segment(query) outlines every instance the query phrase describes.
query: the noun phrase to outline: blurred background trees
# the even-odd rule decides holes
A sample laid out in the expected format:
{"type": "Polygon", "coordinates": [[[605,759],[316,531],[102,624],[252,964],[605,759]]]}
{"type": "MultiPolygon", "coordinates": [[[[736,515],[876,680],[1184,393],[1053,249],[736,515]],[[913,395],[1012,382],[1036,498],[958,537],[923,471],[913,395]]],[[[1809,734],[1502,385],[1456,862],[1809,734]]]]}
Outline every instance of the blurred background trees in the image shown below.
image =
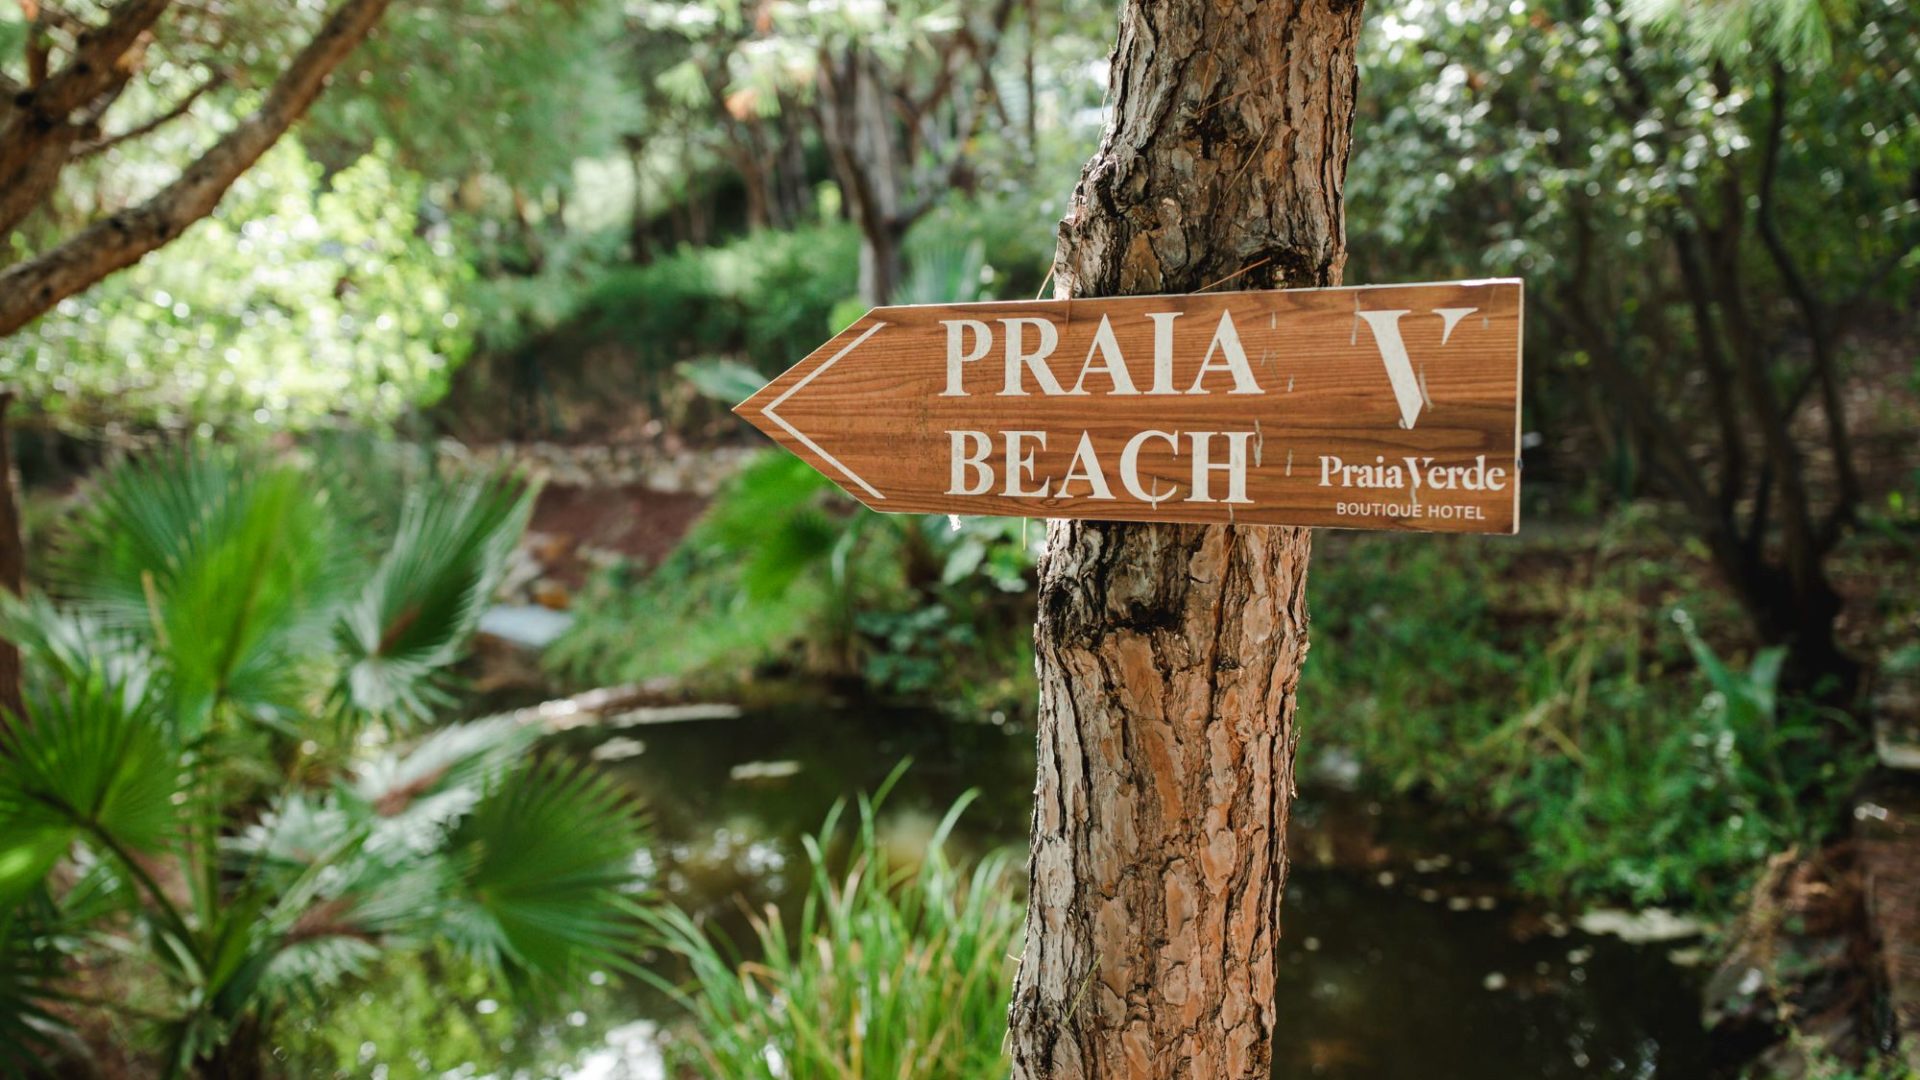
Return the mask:
{"type": "Polygon", "coordinates": [[[1750,24],[1695,26],[1683,4],[1670,25],[1646,25],[1611,5],[1523,8],[1489,3],[1467,17],[1414,3],[1384,14],[1378,27],[1385,62],[1370,66],[1372,109],[1355,166],[1356,267],[1381,281],[1412,273],[1527,273],[1535,337],[1554,370],[1530,386],[1535,426],[1545,431],[1585,414],[1618,494],[1656,489],[1681,501],[1717,567],[1764,639],[1789,645],[1798,686],[1829,678],[1844,697],[1858,671],[1834,638],[1841,605],[1827,562],[1848,531],[1873,515],[1862,473],[1885,473],[1887,437],[1855,436],[1847,388],[1911,375],[1860,355],[1907,312],[1920,245],[1920,93],[1912,69],[1920,26],[1906,6],[1871,3],[1847,11],[1836,46],[1823,5],[1782,3],[1750,24]]]}
{"type": "MultiPolygon", "coordinates": [[[[700,1028],[679,1064],[723,1073],[767,1044],[844,1066],[852,1047],[811,1044],[808,1013],[729,1042],[727,1016],[785,988],[822,987],[838,1011],[886,1005],[848,990],[834,950],[884,946],[875,961],[933,964],[941,932],[1000,947],[1017,916],[973,904],[974,889],[1017,904],[984,849],[1019,835],[1028,803],[1035,526],[867,514],[793,460],[761,457],[726,407],[873,304],[1028,298],[1043,290],[1072,180],[1101,135],[1114,8],[1085,0],[778,2],[35,0],[0,7],[0,379],[13,391],[29,592],[7,619],[30,676],[0,762],[0,1042],[55,1032],[187,1069],[281,1051],[300,1069],[548,1069],[571,1032],[642,1015],[700,1028]],[[486,719],[539,697],[636,684],[744,705],[701,735],[603,726],[543,733],[486,719]],[[499,844],[540,866],[512,817],[561,807],[591,820],[552,908],[474,853],[499,844]],[[564,609],[565,633],[528,662],[470,646],[499,600],[564,609]],[[885,850],[891,815],[940,817],[969,781],[985,789],[941,864],[885,850]],[[852,839],[814,831],[831,802],[877,783],[913,748],[924,760],[852,839]],[[609,987],[637,964],[685,995],[687,1008],[609,987]],[[548,481],[536,498],[468,458],[519,460],[548,481]],[[431,1068],[396,1052],[422,1024],[449,1034],[431,1068]],[[626,797],[644,789],[656,820],[642,831],[626,797]],[[743,901],[782,915],[736,919],[743,901]]],[[[1304,815],[1341,797],[1465,820],[1502,844],[1501,905],[1658,905],[1718,919],[1795,881],[1844,882],[1866,775],[1917,701],[1920,359],[1914,347],[1920,276],[1920,16],[1895,1],[1397,0],[1367,12],[1349,189],[1349,284],[1518,274],[1529,282],[1525,532],[1517,542],[1318,535],[1314,648],[1302,686],[1304,815]]],[[[1349,906],[1425,896],[1427,872],[1364,863],[1349,906]]],[[[985,946],[938,973],[968,1018],[992,1014],[985,946]]],[[[1820,1011],[1769,985],[1742,1016],[1771,1036],[1820,1011]]],[[[928,1057],[992,1073],[999,1034],[928,1057]]],[[[902,1002],[902,1030],[951,1031],[937,1001],[902,1002]]],[[[1443,1003],[1483,993],[1478,968],[1443,1003]]],[[[1574,1000],[1572,975],[1532,1000],[1574,1000]]],[[[1659,954],[1657,977],[1695,991],[1659,954]]]]}

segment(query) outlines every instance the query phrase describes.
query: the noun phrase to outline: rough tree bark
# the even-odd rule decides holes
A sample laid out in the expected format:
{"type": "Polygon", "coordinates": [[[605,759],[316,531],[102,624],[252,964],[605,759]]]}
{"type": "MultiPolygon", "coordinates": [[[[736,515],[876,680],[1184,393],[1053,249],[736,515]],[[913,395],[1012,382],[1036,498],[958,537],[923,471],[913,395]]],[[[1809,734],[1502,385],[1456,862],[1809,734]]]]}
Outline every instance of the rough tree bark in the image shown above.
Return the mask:
{"type": "MultiPolygon", "coordinates": [[[[1040,689],[1038,760],[1026,941],[1009,1016],[1016,1078],[1266,1077],[1270,1069],[1279,906],[1287,869],[1285,834],[1293,782],[1295,691],[1307,645],[1308,530],[1054,522],[1042,566],[1037,646],[1040,689]]],[[[1308,0],[1126,0],[1111,66],[1112,120],[1100,149],[1086,167],[1062,230],[1054,270],[1058,297],[1197,291],[1229,279],[1241,289],[1337,284],[1345,258],[1342,194],[1357,83],[1354,50],[1361,4],[1308,0]]]]}

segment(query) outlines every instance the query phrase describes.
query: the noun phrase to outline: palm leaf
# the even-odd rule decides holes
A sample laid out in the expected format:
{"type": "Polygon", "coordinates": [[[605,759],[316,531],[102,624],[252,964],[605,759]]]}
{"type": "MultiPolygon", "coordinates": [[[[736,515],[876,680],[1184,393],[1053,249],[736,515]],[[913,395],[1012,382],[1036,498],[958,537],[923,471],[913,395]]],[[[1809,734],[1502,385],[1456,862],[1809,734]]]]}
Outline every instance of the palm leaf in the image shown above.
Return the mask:
{"type": "Polygon", "coordinates": [[[387,718],[420,718],[442,699],[435,681],[458,658],[474,630],[530,514],[533,492],[525,485],[502,476],[448,483],[431,480],[410,494],[401,512],[398,533],[372,578],[337,623],[335,638],[347,664],[339,690],[341,698],[362,713],[387,718]]]}
{"type": "Polygon", "coordinates": [[[112,628],[84,613],[57,608],[44,594],[33,593],[22,600],[0,589],[0,636],[22,650],[24,675],[29,692],[45,695],[101,673],[131,700],[147,699],[155,671],[155,659],[136,634],[112,628]]]}
{"type": "Polygon", "coordinates": [[[386,755],[362,766],[351,789],[356,799],[373,812],[392,821],[415,809],[420,801],[464,788],[473,790],[474,798],[529,749],[537,738],[540,731],[508,716],[446,726],[432,733],[406,753],[386,755]]]}
{"type": "Polygon", "coordinates": [[[633,860],[643,843],[643,828],[637,812],[619,789],[597,772],[545,760],[515,770],[490,788],[452,838],[452,853],[460,874],[465,901],[450,927],[461,935],[460,945],[519,981],[561,979],[590,967],[624,967],[637,948],[638,928],[631,895],[638,889],[633,860]]]}
{"type": "Polygon", "coordinates": [[[159,850],[171,836],[177,809],[174,798],[180,784],[180,753],[168,730],[158,722],[148,701],[130,696],[123,687],[97,672],[68,684],[61,692],[30,702],[26,719],[0,730],[0,909],[11,903],[41,881],[48,869],[82,837],[123,853],[159,850]]]}
{"type": "Polygon", "coordinates": [[[163,661],[183,720],[201,722],[216,703],[227,702],[249,714],[268,719],[293,715],[300,704],[303,668],[315,653],[333,593],[342,577],[343,549],[332,532],[333,514],[299,472],[284,466],[262,464],[231,451],[202,449],[121,465],[105,477],[53,561],[55,588],[101,626],[136,635],[163,661]]]}
{"type": "Polygon", "coordinates": [[[48,1066],[35,1051],[48,1031],[59,1027],[57,1019],[46,1010],[46,1003],[55,996],[55,985],[63,973],[63,956],[51,944],[50,926],[56,917],[52,903],[43,891],[37,890],[26,902],[11,910],[0,905],[0,1076],[37,1075],[48,1066]]]}
{"type": "MultiPolygon", "coordinates": [[[[463,920],[450,935],[457,938],[476,933],[453,862],[446,857],[451,836],[488,790],[519,760],[538,734],[508,717],[441,728],[409,750],[381,756],[322,799],[295,792],[278,800],[270,812],[229,846],[252,861],[252,881],[277,900],[263,918],[267,931],[258,988],[271,1002],[312,1002],[330,986],[358,971],[383,947],[447,936],[447,919],[463,920]]],[[[499,928],[482,926],[476,932],[498,938],[499,928]]]]}

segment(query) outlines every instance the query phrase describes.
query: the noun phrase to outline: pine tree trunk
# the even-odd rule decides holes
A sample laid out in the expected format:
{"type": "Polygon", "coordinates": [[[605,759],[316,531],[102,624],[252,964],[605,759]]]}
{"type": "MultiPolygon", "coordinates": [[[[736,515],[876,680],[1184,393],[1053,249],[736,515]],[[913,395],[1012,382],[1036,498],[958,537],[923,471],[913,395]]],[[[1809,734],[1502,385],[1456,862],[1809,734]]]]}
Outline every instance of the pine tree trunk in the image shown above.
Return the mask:
{"type": "MultiPolygon", "coordinates": [[[[1265,1078],[1270,1070],[1279,907],[1287,870],[1285,835],[1293,778],[1295,692],[1306,647],[1307,530],[1054,522],[1042,566],[1037,648],[1040,686],[1038,765],[1026,940],[1009,1021],[1014,1074],[1022,1080],[1127,1077],[1265,1078]]],[[[1192,292],[1230,278],[1232,289],[1336,285],[1344,262],[1342,193],[1356,89],[1354,50],[1361,4],[1272,0],[1126,0],[1111,68],[1112,122],[1063,223],[1054,274],[1059,297],[1192,292]]]]}

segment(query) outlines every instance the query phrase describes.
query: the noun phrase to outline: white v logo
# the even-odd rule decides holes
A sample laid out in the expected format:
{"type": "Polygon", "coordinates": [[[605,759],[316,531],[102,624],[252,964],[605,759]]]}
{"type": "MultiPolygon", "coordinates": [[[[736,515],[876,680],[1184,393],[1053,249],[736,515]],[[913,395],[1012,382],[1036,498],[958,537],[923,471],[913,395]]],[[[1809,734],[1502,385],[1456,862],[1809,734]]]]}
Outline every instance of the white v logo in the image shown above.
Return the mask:
{"type": "MultiPolygon", "coordinates": [[[[1356,313],[1369,324],[1381,354],[1396,401],[1401,413],[1401,426],[1407,430],[1414,427],[1424,402],[1424,394],[1400,332],[1399,319],[1410,311],[1404,309],[1394,310],[1363,311],[1356,313]]],[[[1446,344],[1459,321],[1478,308],[1439,308],[1432,311],[1443,318],[1442,345],[1446,344]]]]}

